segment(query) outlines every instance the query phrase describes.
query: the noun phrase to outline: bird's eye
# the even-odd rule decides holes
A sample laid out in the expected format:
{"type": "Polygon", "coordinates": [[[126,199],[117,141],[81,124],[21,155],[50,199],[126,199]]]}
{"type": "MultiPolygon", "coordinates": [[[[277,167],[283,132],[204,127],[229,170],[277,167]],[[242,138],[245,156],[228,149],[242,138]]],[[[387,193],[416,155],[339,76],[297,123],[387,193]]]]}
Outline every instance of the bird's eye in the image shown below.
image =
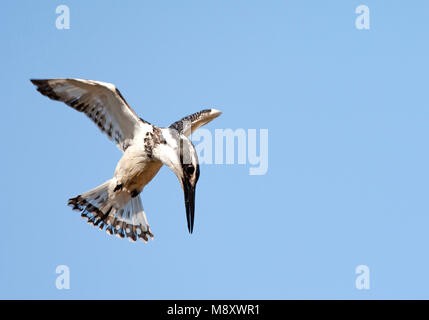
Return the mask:
{"type": "Polygon", "coordinates": [[[190,165],[186,167],[185,166],[185,170],[188,175],[192,175],[194,172],[195,168],[191,165],[190,165]]]}

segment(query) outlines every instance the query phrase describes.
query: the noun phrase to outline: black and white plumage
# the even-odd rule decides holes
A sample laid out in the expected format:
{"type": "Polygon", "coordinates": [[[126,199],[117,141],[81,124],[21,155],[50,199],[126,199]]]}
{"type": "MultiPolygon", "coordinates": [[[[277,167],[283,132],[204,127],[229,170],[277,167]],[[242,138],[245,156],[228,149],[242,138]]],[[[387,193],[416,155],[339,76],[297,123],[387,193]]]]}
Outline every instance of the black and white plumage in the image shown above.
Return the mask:
{"type": "Polygon", "coordinates": [[[40,93],[54,100],[61,101],[78,111],[86,114],[109,138],[115,142],[123,154],[117,165],[112,179],[89,191],[70,199],[68,203],[73,209],[80,211],[82,216],[95,226],[104,229],[109,233],[135,241],[139,238],[146,242],[153,237],[143,207],[141,199],[139,195],[143,189],[154,177],[163,165],[167,165],[177,176],[184,192],[186,212],[189,232],[193,232],[194,216],[195,188],[199,177],[199,166],[195,148],[187,137],[194,131],[220,115],[220,111],[213,109],[207,109],[188,116],[174,123],[169,128],[159,128],[138,117],[125,100],[119,91],[113,84],[97,81],[78,79],[47,79],[43,80],[31,80],[40,93]]]}
{"type": "Polygon", "coordinates": [[[215,118],[219,116],[219,111],[212,109],[206,109],[201,111],[200,111],[185,117],[169,126],[188,137],[190,135],[197,129],[211,121],[215,118]]]}

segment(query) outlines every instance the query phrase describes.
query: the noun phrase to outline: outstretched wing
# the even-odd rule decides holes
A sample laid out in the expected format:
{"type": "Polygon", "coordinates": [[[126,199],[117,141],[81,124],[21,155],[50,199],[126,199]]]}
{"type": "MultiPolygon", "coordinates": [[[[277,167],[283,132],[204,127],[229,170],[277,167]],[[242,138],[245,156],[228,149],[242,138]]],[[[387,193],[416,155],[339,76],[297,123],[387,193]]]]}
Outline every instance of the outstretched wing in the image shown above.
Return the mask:
{"type": "Polygon", "coordinates": [[[37,90],[42,94],[54,100],[61,101],[78,111],[84,113],[97,124],[101,131],[107,134],[109,138],[117,144],[118,148],[124,151],[131,145],[134,138],[141,130],[150,130],[151,125],[139,118],[124,99],[119,91],[113,84],[89,80],[77,79],[50,79],[40,80],[32,79],[31,82],[37,86],[37,90]]]}
{"type": "Polygon", "coordinates": [[[178,132],[188,136],[196,130],[219,116],[222,112],[218,110],[214,109],[206,109],[185,117],[169,126],[171,128],[176,129],[178,132]]]}

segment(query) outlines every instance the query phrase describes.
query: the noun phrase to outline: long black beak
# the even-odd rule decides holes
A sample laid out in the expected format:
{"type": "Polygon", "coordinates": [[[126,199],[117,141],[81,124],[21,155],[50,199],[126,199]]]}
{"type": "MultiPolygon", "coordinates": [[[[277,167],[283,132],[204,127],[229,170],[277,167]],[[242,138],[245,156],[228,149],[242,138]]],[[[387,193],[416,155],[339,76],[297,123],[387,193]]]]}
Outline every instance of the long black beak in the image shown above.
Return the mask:
{"type": "Polygon", "coordinates": [[[187,220],[188,231],[192,234],[193,230],[194,223],[194,219],[195,197],[195,186],[192,186],[190,182],[187,180],[183,180],[183,185],[185,201],[187,220]]]}

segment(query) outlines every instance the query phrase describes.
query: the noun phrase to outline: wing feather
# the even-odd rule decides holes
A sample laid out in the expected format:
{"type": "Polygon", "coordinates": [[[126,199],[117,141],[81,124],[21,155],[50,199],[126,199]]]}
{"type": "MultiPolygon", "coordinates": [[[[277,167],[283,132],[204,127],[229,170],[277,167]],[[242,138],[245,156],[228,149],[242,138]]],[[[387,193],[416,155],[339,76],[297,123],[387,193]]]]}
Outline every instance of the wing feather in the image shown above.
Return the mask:
{"type": "Polygon", "coordinates": [[[191,134],[199,128],[204,125],[221,115],[221,111],[214,109],[206,109],[187,116],[178,121],[174,122],[170,127],[187,136],[191,134]]]}
{"type": "Polygon", "coordinates": [[[31,81],[37,88],[40,93],[54,100],[61,101],[78,111],[86,114],[99,128],[102,132],[106,133],[109,138],[117,144],[118,148],[124,151],[131,145],[134,138],[137,134],[143,130],[151,130],[151,124],[139,118],[132,108],[128,104],[118,89],[113,84],[97,81],[78,79],[32,79],[31,81]]]}

